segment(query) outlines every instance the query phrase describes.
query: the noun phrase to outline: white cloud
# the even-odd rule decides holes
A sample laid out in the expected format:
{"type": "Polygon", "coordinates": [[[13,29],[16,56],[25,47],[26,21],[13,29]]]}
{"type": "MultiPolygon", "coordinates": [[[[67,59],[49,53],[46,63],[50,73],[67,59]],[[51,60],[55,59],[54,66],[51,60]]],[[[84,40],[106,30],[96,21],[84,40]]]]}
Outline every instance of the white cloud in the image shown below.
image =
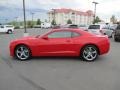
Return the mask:
{"type": "MultiPolygon", "coordinates": [[[[99,4],[97,6],[97,15],[104,19],[109,18],[111,15],[112,17],[112,14],[116,15],[118,17],[120,13],[120,0],[113,0],[115,1],[111,0],[25,0],[26,2],[26,8],[30,9],[34,8],[39,9],[46,9],[48,10],[54,8],[70,8],[82,10],[86,10],[91,9],[89,10],[94,10],[94,4],[92,4],[93,1],[97,1],[99,4]]],[[[0,6],[10,7],[13,8],[15,7],[22,8],[22,0],[0,0],[0,6]]]]}

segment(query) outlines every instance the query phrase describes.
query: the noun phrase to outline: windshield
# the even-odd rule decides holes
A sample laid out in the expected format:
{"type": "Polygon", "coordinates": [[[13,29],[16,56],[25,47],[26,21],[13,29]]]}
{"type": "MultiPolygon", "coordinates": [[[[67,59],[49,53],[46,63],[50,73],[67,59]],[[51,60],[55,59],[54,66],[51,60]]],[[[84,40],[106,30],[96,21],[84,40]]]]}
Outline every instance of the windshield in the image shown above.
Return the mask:
{"type": "Polygon", "coordinates": [[[100,25],[90,25],[88,29],[100,29],[100,25]]]}

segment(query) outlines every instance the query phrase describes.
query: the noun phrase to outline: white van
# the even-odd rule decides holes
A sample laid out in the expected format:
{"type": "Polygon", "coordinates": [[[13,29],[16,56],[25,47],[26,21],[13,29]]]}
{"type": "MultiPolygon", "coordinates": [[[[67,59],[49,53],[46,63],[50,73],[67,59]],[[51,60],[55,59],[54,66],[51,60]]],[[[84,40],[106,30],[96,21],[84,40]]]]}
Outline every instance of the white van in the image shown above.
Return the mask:
{"type": "Polygon", "coordinates": [[[41,28],[43,28],[47,29],[51,27],[51,24],[49,23],[42,23],[41,26],[41,28]]]}
{"type": "Polygon", "coordinates": [[[0,32],[7,33],[8,34],[12,34],[14,30],[14,26],[10,25],[0,25],[0,32]]]}

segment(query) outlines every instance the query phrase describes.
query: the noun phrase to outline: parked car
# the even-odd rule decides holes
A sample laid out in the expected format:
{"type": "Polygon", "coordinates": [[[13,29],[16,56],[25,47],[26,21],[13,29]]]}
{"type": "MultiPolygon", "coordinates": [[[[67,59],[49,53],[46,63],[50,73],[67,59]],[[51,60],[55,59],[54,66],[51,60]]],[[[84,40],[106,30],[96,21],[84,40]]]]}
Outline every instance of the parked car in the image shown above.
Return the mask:
{"type": "Polygon", "coordinates": [[[109,40],[108,37],[104,36],[98,36],[87,32],[79,29],[55,29],[57,30],[52,30],[48,32],[47,33],[40,36],[40,35],[32,37],[26,37],[16,40],[12,41],[10,44],[10,55],[20,60],[26,60],[32,58],[30,57],[39,56],[78,56],[83,58],[83,60],[90,61],[95,61],[99,54],[100,55],[108,53],[110,46],[109,40]]]}
{"type": "Polygon", "coordinates": [[[51,28],[51,24],[46,22],[45,22],[41,24],[41,28],[45,28],[46,29],[51,28]]]}
{"type": "Polygon", "coordinates": [[[0,32],[11,34],[12,34],[14,30],[14,26],[10,25],[0,25],[0,32]]]}
{"type": "Polygon", "coordinates": [[[109,36],[107,37],[112,38],[114,30],[112,30],[114,29],[109,26],[106,26],[102,28],[102,30],[103,34],[109,36]]]}
{"type": "Polygon", "coordinates": [[[82,30],[87,31],[88,31],[88,25],[79,25],[78,27],[82,30]]]}
{"type": "Polygon", "coordinates": [[[78,28],[78,25],[74,24],[68,24],[63,27],[65,28],[78,28]]]}
{"type": "Polygon", "coordinates": [[[64,25],[57,25],[53,27],[53,29],[64,28],[64,29],[67,28],[76,28],[77,30],[78,26],[79,25],[71,24],[68,24],[64,25]]]}
{"type": "Polygon", "coordinates": [[[88,32],[99,35],[103,35],[102,27],[104,26],[100,25],[90,25],[88,28],[88,32]]]}
{"type": "Polygon", "coordinates": [[[88,28],[88,32],[89,32],[99,35],[107,35],[108,37],[112,37],[113,32],[113,28],[112,30],[109,25],[101,24],[97,24],[93,25],[90,25],[88,28]]]}
{"type": "Polygon", "coordinates": [[[37,28],[41,28],[41,25],[35,25],[32,27],[37,28]]]}
{"type": "Polygon", "coordinates": [[[119,24],[114,32],[114,40],[116,41],[120,41],[120,26],[119,24]]]}

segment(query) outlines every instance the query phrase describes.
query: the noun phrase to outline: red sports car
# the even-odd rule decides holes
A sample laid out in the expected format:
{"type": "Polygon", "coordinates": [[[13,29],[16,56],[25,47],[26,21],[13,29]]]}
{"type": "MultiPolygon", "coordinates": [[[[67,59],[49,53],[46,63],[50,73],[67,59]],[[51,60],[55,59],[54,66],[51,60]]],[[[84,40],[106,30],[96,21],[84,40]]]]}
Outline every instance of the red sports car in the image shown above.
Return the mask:
{"type": "Polygon", "coordinates": [[[12,41],[10,44],[10,55],[20,60],[26,60],[32,58],[30,57],[43,56],[78,56],[82,57],[83,60],[89,61],[93,61],[100,55],[108,53],[110,47],[110,43],[108,37],[104,36],[97,36],[82,30],[78,29],[55,29],[57,30],[52,30],[43,35],[41,35],[33,37],[26,37],[16,40],[12,41]]]}

